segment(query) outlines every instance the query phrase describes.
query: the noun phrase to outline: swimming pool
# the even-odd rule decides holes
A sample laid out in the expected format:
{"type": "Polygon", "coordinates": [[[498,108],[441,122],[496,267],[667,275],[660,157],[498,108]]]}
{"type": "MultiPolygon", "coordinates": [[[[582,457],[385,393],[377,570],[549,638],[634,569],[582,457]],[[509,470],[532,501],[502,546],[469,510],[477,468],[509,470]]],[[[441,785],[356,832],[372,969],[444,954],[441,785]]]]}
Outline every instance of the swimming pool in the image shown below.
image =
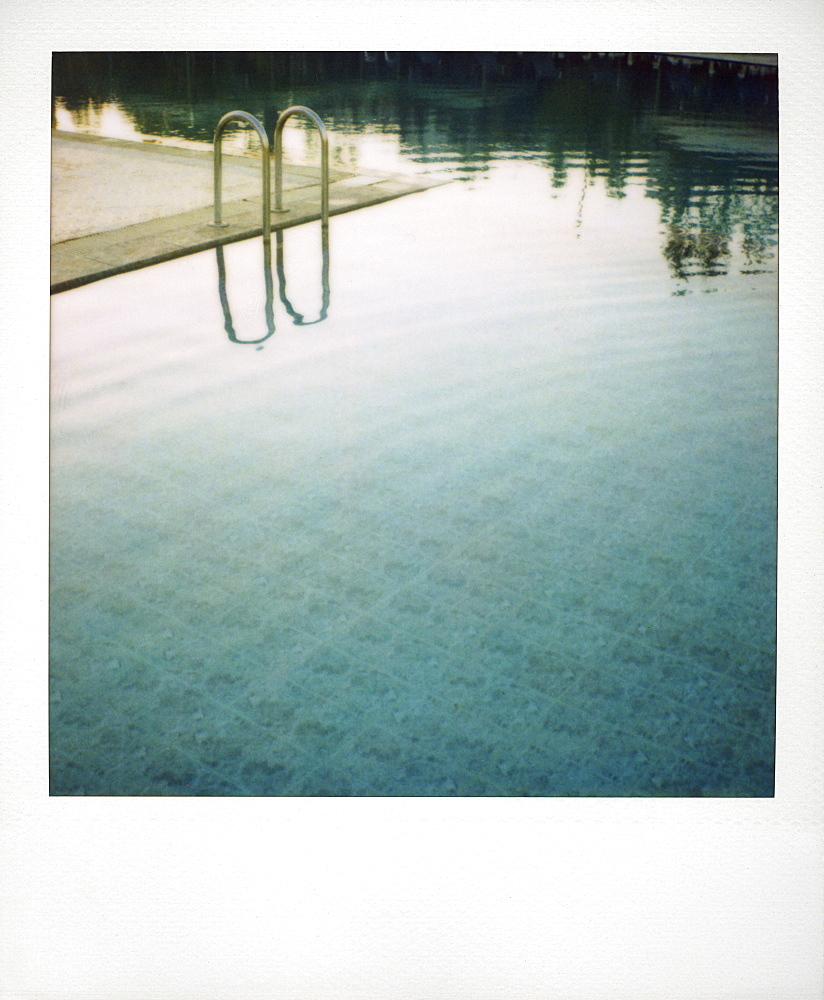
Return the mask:
{"type": "MultiPolygon", "coordinates": [[[[525,123],[523,91],[418,86],[413,94],[421,140],[413,143],[385,93],[378,145],[371,121],[331,139],[361,163],[390,154],[415,169],[444,171],[461,182],[331,219],[327,318],[296,326],[274,283],[274,334],[260,343],[236,343],[227,336],[227,306],[236,340],[259,341],[267,333],[262,241],[230,245],[223,252],[224,291],[214,250],[105,281],[52,298],[51,677],[51,794],[144,795],[771,795],[774,767],[777,323],[775,134],[767,123],[670,110],[625,95],[619,112],[582,111],[578,80],[534,91],[525,123]]],[[[320,229],[312,225],[285,232],[282,267],[292,310],[314,320],[324,306],[320,229]]]]}

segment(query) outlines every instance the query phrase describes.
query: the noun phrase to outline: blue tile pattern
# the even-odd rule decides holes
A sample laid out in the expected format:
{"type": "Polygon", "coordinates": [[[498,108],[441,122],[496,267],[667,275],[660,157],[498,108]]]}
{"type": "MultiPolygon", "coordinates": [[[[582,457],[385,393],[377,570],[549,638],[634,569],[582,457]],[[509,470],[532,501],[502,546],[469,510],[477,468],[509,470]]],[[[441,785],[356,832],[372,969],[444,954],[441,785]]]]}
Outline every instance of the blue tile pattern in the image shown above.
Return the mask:
{"type": "MultiPolygon", "coordinates": [[[[773,785],[775,685],[775,276],[740,278],[675,298],[639,198],[601,204],[616,224],[645,232],[620,260],[559,230],[556,216],[518,219],[505,239],[494,219],[495,188],[436,190],[335,221],[330,320],[308,332],[280,323],[278,336],[262,353],[229,344],[222,334],[212,256],[200,255],[55,297],[50,690],[52,793],[98,795],[639,795],[771,795],[773,785]],[[586,266],[596,293],[582,301],[579,271],[586,266]],[[441,271],[422,300],[421,275],[432,277],[432,259],[441,271]],[[476,243],[470,262],[461,238],[471,224],[476,243]],[[404,248],[397,233],[413,233],[415,249],[404,248]]],[[[257,288],[256,243],[227,250],[227,268],[257,288]]]]}

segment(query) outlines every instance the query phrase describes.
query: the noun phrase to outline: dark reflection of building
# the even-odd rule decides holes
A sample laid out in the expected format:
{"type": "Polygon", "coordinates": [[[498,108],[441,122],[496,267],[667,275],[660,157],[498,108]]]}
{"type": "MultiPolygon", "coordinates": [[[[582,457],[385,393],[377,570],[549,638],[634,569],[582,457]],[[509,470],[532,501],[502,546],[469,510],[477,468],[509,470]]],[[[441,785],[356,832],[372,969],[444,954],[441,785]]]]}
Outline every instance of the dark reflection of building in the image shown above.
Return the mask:
{"type": "Polygon", "coordinates": [[[146,86],[173,97],[189,90],[205,97],[223,92],[336,82],[458,82],[493,86],[497,84],[557,82],[584,66],[593,83],[616,80],[629,87],[652,81],[662,102],[691,103],[705,99],[716,100],[711,85],[734,86],[734,97],[756,103],[776,96],[775,67],[768,64],[750,67],[721,60],[698,60],[652,53],[475,52],[458,51],[348,52],[185,52],[153,51],[149,52],[59,52],[54,55],[54,78],[61,93],[72,87],[86,94],[146,86]]]}

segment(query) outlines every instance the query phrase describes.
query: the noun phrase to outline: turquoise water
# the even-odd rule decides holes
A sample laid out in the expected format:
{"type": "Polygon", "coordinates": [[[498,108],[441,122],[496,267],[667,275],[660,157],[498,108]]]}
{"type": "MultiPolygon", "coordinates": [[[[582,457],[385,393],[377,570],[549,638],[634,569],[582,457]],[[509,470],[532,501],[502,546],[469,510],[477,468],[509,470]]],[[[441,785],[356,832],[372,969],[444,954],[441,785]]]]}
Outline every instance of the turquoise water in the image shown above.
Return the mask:
{"type": "Polygon", "coordinates": [[[327,317],[314,325],[295,325],[294,312],[315,320],[324,308],[320,227],[289,229],[282,240],[290,313],[274,286],[274,334],[260,343],[234,343],[227,334],[227,308],[237,340],[260,340],[269,331],[261,240],[203,253],[52,297],[51,683],[51,792],[63,795],[602,795],[771,796],[774,771],[777,319],[775,134],[769,124],[688,111],[658,113],[634,95],[625,114],[580,116],[570,90],[540,90],[542,133],[524,141],[523,94],[505,93],[513,120],[484,109],[504,97],[437,87],[414,90],[427,148],[410,142],[388,97],[381,103],[383,136],[376,146],[372,120],[331,138],[365,166],[390,159],[455,178],[455,183],[330,220],[327,317]]]}

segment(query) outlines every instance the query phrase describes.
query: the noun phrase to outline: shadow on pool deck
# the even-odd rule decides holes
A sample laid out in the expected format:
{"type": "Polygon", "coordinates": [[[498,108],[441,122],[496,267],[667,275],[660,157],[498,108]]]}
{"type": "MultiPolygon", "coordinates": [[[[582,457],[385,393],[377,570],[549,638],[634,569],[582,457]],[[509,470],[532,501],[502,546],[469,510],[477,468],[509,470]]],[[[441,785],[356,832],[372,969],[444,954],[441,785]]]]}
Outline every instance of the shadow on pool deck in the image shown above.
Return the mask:
{"type": "MultiPolygon", "coordinates": [[[[56,293],[128,271],[262,234],[262,185],[260,156],[223,155],[223,220],[227,225],[219,230],[210,225],[214,219],[213,151],[201,150],[52,131],[51,267],[50,292],[56,293]]],[[[329,213],[333,215],[379,203],[446,183],[445,179],[369,172],[355,175],[330,168],[329,213]]],[[[272,213],[271,224],[273,231],[320,219],[320,168],[285,164],[283,178],[285,215],[272,213]]]]}

